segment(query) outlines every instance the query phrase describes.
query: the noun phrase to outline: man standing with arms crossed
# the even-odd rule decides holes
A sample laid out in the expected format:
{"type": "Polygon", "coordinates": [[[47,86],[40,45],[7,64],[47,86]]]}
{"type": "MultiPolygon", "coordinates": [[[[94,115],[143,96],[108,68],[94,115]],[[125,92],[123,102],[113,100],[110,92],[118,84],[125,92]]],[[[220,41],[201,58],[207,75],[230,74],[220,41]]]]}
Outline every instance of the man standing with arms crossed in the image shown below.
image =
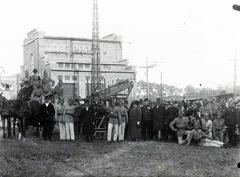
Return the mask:
{"type": "Polygon", "coordinates": [[[107,107],[104,105],[103,104],[101,105],[103,109],[104,109],[108,112],[109,112],[108,128],[107,133],[107,142],[111,142],[112,138],[112,131],[113,133],[113,141],[115,142],[117,141],[118,131],[118,126],[121,121],[120,122],[120,117],[121,117],[119,113],[120,113],[119,109],[120,108],[116,107],[116,103],[112,100],[110,101],[110,105],[111,106],[107,107]]]}

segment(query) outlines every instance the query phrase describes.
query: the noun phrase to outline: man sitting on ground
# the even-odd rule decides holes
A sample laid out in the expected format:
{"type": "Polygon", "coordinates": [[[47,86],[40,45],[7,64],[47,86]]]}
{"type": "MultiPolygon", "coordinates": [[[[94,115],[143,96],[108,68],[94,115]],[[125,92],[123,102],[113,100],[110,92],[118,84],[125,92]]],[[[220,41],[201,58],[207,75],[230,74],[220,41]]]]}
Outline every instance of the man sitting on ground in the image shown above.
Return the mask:
{"type": "Polygon", "coordinates": [[[218,147],[223,147],[223,145],[224,143],[220,141],[214,140],[213,139],[213,138],[204,133],[200,128],[199,130],[199,125],[200,124],[196,123],[193,130],[192,130],[187,139],[187,142],[186,146],[189,146],[192,140],[193,139],[197,145],[205,146],[218,147]]]}
{"type": "Polygon", "coordinates": [[[185,135],[189,136],[189,135],[191,131],[187,131],[188,127],[188,117],[183,117],[183,111],[179,111],[179,116],[173,120],[170,124],[171,125],[169,125],[172,130],[173,131],[177,132],[178,142],[181,145],[186,143],[186,140],[183,140],[183,135],[185,135]],[[174,128],[175,123],[177,129],[174,128]]]}

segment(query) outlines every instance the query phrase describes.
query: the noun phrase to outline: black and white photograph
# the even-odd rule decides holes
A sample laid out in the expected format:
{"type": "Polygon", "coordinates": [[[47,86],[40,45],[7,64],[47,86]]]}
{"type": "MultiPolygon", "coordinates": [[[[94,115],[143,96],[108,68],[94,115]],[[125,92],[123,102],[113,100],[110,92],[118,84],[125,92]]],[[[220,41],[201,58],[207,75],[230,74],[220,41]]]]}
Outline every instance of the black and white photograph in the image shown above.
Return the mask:
{"type": "Polygon", "coordinates": [[[0,177],[113,177],[117,176],[128,177],[233,177],[240,176],[240,1],[232,0],[125,0],[0,0],[0,127],[0,177]]]}

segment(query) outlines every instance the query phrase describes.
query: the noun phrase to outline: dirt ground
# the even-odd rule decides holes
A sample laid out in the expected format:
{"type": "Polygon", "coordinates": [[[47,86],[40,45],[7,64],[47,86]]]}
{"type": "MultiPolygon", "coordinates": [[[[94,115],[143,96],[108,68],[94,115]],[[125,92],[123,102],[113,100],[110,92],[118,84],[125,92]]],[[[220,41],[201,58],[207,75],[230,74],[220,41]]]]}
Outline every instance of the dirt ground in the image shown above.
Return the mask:
{"type": "Polygon", "coordinates": [[[196,177],[200,176],[205,177],[209,176],[216,177],[233,177],[240,176],[240,169],[236,167],[240,159],[240,148],[224,148],[202,147],[192,145],[188,147],[182,146],[175,143],[169,143],[150,141],[136,141],[138,142],[127,141],[119,143],[108,143],[104,140],[98,138],[92,143],[86,143],[81,136],[77,136],[75,142],[60,141],[56,131],[53,142],[48,141],[44,141],[34,135],[33,132],[28,132],[26,141],[19,140],[15,137],[8,139],[1,139],[2,135],[0,130],[0,177],[38,177],[40,176],[59,177],[102,176],[148,176],[179,177],[183,176],[192,177],[196,177]]]}

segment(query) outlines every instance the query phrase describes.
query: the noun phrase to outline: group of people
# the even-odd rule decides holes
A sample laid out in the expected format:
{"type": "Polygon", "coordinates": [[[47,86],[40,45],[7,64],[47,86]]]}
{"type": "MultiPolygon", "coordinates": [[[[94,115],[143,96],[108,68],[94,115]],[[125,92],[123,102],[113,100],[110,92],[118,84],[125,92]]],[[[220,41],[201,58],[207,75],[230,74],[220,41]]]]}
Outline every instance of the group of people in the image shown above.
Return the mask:
{"type": "Polygon", "coordinates": [[[143,100],[135,101],[132,102],[129,111],[128,134],[128,139],[136,140],[141,138],[146,141],[148,139],[153,139],[161,141],[176,141],[180,144],[184,144],[187,146],[193,141],[197,144],[208,146],[225,147],[236,147],[238,139],[240,120],[240,100],[235,100],[231,98],[227,101],[222,100],[221,102],[217,102],[216,98],[214,97],[191,102],[184,99],[181,101],[173,101],[169,103],[163,100],[157,99],[156,102],[151,102],[147,97],[143,100]]]}
{"type": "MultiPolygon", "coordinates": [[[[38,75],[38,71],[39,70],[35,69],[33,71],[33,75],[30,76],[28,71],[25,71],[25,75],[22,80],[23,81],[19,84],[21,85],[21,89],[18,94],[18,99],[29,104],[29,112],[32,113],[32,111],[31,107],[29,103],[31,101],[35,101],[39,103],[41,105],[39,109],[39,117],[40,117],[42,121],[41,122],[43,126],[43,136],[44,140],[46,140],[48,136],[49,140],[53,140],[52,135],[54,127],[55,122],[58,116],[57,113],[57,109],[61,104],[61,100],[59,99],[63,98],[64,94],[63,88],[62,85],[63,84],[62,80],[59,80],[58,84],[55,85],[55,81],[51,79],[48,75],[47,71],[45,70],[43,74],[43,78],[42,78],[38,75]],[[54,99],[54,104],[52,104],[52,103],[54,99]]],[[[66,122],[66,127],[69,128],[71,125],[67,123],[66,122]]],[[[67,129],[69,133],[70,135],[71,129],[67,129]]]]}
{"type": "MultiPolygon", "coordinates": [[[[51,98],[53,97],[55,101],[55,107],[59,101],[59,98],[64,96],[63,86],[62,88],[63,81],[60,78],[58,84],[55,85],[55,81],[48,76],[48,72],[45,70],[43,74],[43,78],[41,78],[38,74],[38,70],[36,69],[33,70],[33,75],[30,76],[28,71],[25,71],[25,76],[24,76],[20,85],[21,85],[21,90],[26,90],[28,89],[31,95],[30,95],[30,100],[35,100],[41,102],[39,103],[44,103],[44,100],[46,96],[51,98]]],[[[29,98],[25,98],[28,99],[29,99],[29,98]]]]}
{"type": "MultiPolygon", "coordinates": [[[[181,144],[190,145],[191,142],[219,147],[220,146],[228,147],[237,145],[237,133],[240,120],[240,99],[236,100],[232,99],[225,101],[217,102],[216,98],[213,97],[191,102],[184,99],[180,101],[175,101],[167,102],[158,98],[153,102],[147,98],[133,101],[129,104],[127,100],[121,100],[117,102],[113,100],[109,100],[109,106],[102,104],[98,105],[100,109],[104,110],[107,114],[107,142],[114,142],[127,140],[143,140],[154,139],[157,141],[175,141],[181,144]]],[[[26,72],[23,81],[23,88],[34,87],[31,96],[31,100],[35,100],[41,103],[40,115],[43,119],[44,139],[48,138],[53,141],[52,134],[55,120],[59,124],[60,136],[60,140],[64,140],[75,141],[75,134],[79,134],[81,129],[86,138],[86,142],[93,142],[94,138],[95,119],[97,115],[96,109],[96,103],[92,100],[85,100],[84,105],[70,97],[66,103],[63,97],[64,91],[62,87],[63,81],[59,80],[58,84],[53,88],[55,81],[48,77],[46,70],[42,79],[37,75],[38,71],[34,68],[32,77],[26,72]],[[52,104],[51,96],[54,96],[54,104],[52,104]]]]}

